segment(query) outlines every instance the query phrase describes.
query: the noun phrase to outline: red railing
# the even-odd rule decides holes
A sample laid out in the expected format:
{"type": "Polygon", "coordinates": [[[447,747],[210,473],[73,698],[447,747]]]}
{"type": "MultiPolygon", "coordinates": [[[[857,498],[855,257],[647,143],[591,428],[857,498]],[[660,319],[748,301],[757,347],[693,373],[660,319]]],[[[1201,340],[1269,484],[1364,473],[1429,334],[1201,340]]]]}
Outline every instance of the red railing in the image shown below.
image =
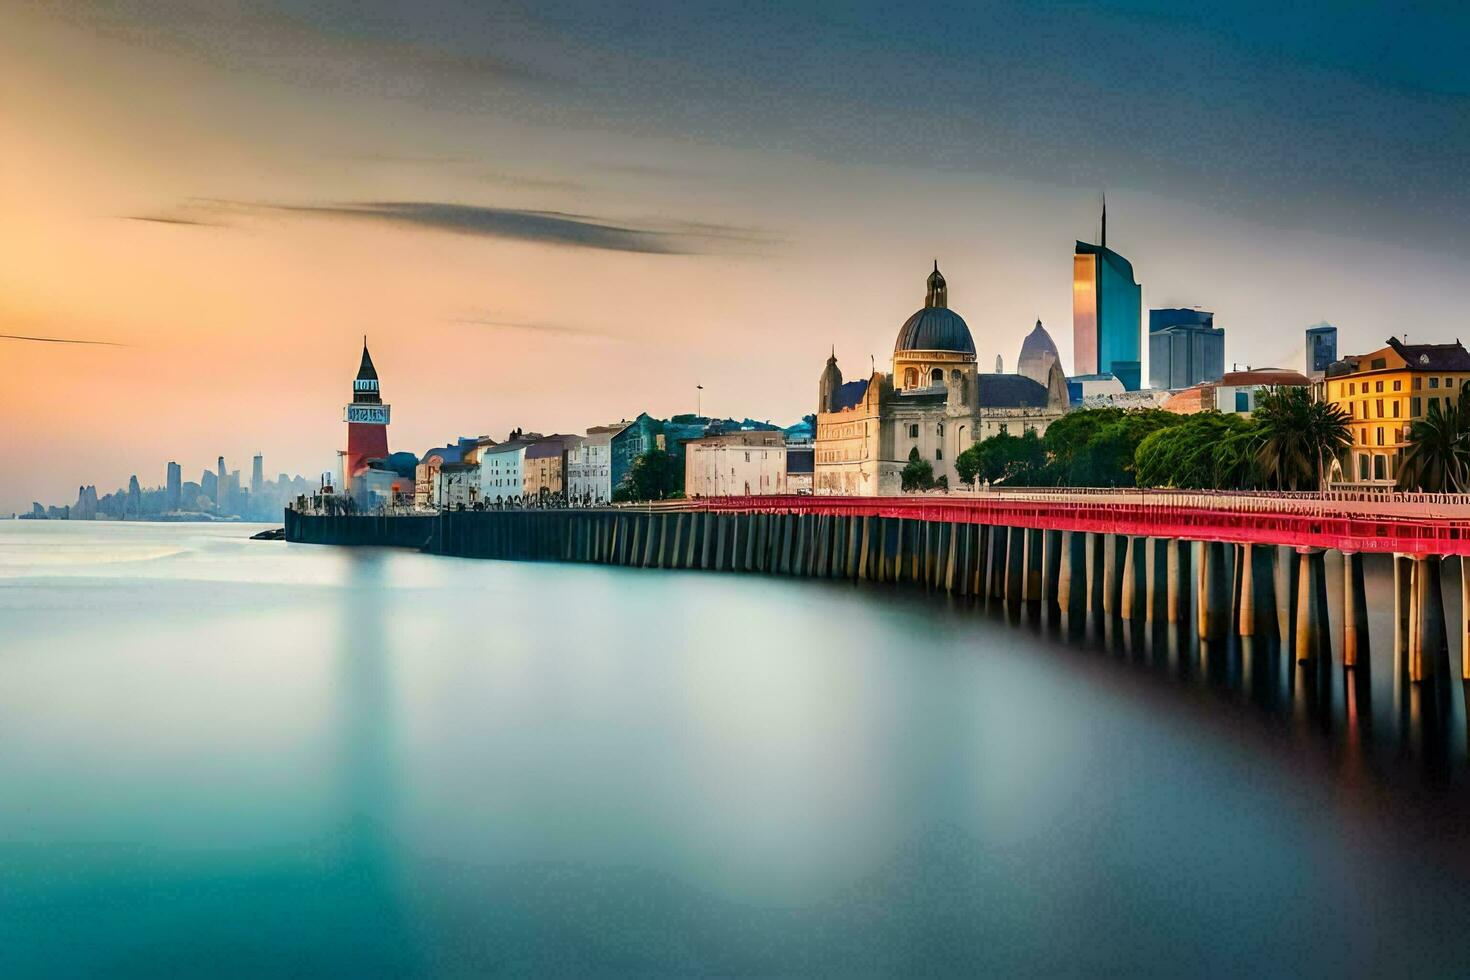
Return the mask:
{"type": "Polygon", "coordinates": [[[1060,490],[994,491],[973,493],[912,495],[900,497],[778,496],[710,498],[679,502],[675,508],[719,512],[786,513],[903,518],[941,522],[995,524],[1016,527],[1322,548],[1356,552],[1395,552],[1415,554],[1470,555],[1470,499],[1445,495],[1413,495],[1433,499],[1413,500],[1407,495],[1363,495],[1365,499],[1336,499],[1317,495],[1231,494],[1113,490],[1060,490]]]}

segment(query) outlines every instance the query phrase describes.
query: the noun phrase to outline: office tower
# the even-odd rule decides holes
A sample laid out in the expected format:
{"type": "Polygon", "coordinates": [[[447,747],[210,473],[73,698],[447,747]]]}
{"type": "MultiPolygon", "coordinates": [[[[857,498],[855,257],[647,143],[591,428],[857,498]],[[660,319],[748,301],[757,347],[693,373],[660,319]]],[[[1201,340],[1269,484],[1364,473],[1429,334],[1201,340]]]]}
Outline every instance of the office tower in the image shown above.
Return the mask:
{"type": "Polygon", "coordinates": [[[262,491],[264,482],[263,467],[263,454],[257,453],[253,458],[252,474],[251,478],[250,491],[252,495],[259,495],[262,491]]]}
{"type": "Polygon", "coordinates": [[[180,508],[182,482],[181,477],[181,466],[176,462],[170,461],[167,465],[166,494],[166,509],[171,512],[180,508]]]}
{"type": "Polygon", "coordinates": [[[225,464],[225,459],[222,455],[217,458],[216,491],[215,501],[217,509],[224,510],[228,501],[228,475],[225,464]]]}
{"type": "Polygon", "coordinates": [[[1141,288],[1135,280],[1131,263],[1106,246],[1106,209],[1104,203],[1100,244],[1095,245],[1078,241],[1074,253],[1074,375],[1109,373],[1117,377],[1127,390],[1138,390],[1141,384],[1141,288]]]}
{"type": "Polygon", "coordinates": [[[1328,366],[1337,360],[1337,328],[1324,321],[1305,330],[1306,372],[1308,376],[1319,375],[1325,372],[1328,366]]]}
{"type": "Polygon", "coordinates": [[[1196,309],[1157,309],[1149,311],[1150,387],[1158,389],[1181,389],[1222,378],[1224,373],[1224,330],[1213,326],[1213,313],[1196,309]]]}

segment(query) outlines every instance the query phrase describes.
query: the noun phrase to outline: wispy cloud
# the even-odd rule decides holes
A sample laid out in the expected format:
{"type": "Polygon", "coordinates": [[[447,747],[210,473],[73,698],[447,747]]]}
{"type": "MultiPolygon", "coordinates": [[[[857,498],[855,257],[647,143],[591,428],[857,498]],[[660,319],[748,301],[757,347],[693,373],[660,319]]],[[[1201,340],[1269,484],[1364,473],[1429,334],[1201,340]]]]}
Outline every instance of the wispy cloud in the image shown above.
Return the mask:
{"type": "Polygon", "coordinates": [[[21,335],[0,334],[0,340],[9,340],[27,342],[58,344],[87,345],[119,347],[126,347],[131,345],[116,342],[70,338],[45,337],[21,335]]]}
{"type": "Polygon", "coordinates": [[[482,237],[516,240],[554,245],[647,254],[686,255],[736,251],[758,251],[774,243],[776,239],[756,229],[710,223],[674,222],[615,223],[611,220],[586,214],[428,201],[386,201],[296,205],[214,201],[211,206],[351,220],[370,221],[482,237]]]}
{"type": "Polygon", "coordinates": [[[124,220],[184,226],[217,226],[218,222],[184,218],[146,215],[123,215],[124,220]]]}
{"type": "Polygon", "coordinates": [[[581,338],[589,338],[619,340],[626,339],[602,329],[571,324],[541,321],[519,321],[488,315],[456,318],[450,322],[460,325],[473,326],[496,330],[509,330],[581,338]]]}

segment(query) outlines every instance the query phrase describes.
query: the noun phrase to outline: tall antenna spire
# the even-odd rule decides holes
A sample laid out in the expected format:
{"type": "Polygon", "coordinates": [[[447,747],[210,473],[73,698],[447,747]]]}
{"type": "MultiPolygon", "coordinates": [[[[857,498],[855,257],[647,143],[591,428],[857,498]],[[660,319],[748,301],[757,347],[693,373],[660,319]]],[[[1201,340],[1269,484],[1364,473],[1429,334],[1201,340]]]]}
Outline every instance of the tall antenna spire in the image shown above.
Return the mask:
{"type": "Polygon", "coordinates": [[[1106,230],[1107,226],[1106,211],[1106,196],[1104,191],[1102,197],[1101,228],[1101,247],[1106,248],[1106,230]]]}

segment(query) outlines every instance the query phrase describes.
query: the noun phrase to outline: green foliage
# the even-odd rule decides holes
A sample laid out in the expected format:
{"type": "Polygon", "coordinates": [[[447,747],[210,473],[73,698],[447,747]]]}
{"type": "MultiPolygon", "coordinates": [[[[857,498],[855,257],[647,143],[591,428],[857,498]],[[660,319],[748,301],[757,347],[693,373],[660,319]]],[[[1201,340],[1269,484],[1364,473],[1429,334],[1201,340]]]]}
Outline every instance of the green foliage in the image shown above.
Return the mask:
{"type": "Polygon", "coordinates": [[[934,481],[932,464],[921,458],[916,447],[911,449],[906,465],[901,472],[901,484],[903,492],[911,492],[930,489],[934,486],[934,481]]]}
{"type": "Polygon", "coordinates": [[[1035,485],[1041,478],[1047,463],[1047,455],[1042,441],[1032,430],[1019,437],[1002,433],[974,444],[956,457],[955,466],[960,479],[967,485],[972,485],[978,480],[1015,485],[1035,485]]]}
{"type": "Polygon", "coordinates": [[[667,499],[683,495],[683,469],[676,458],[664,450],[654,449],[640,455],[635,459],[623,481],[613,491],[613,502],[630,502],[667,499]]]}
{"type": "Polygon", "coordinates": [[[1263,485],[1282,490],[1312,490],[1317,488],[1330,460],[1339,456],[1351,445],[1350,417],[1333,403],[1314,401],[1309,389],[1302,386],[1279,386],[1264,389],[1257,397],[1251,420],[1260,430],[1256,459],[1263,485]]]}
{"type": "Polygon", "coordinates": [[[1461,388],[1458,402],[1442,410],[1438,400],[1431,401],[1426,417],[1411,424],[1407,439],[1409,444],[1402,457],[1398,479],[1398,489],[1415,489],[1427,492],[1465,492],[1470,489],[1470,385],[1461,388]]]}
{"type": "Polygon", "coordinates": [[[1069,486],[1135,486],[1134,461],[1138,446],[1153,432],[1180,424],[1186,417],[1156,409],[1125,410],[1114,408],[1072,411],[1047,428],[1043,445],[1050,458],[1043,477],[1043,482],[1069,486]]]}
{"type": "Polygon", "coordinates": [[[1140,443],[1135,454],[1135,477],[1138,486],[1189,489],[1248,489],[1260,483],[1255,461],[1260,427],[1241,416],[1211,411],[1181,417],[1180,423],[1155,430],[1140,443]]]}

